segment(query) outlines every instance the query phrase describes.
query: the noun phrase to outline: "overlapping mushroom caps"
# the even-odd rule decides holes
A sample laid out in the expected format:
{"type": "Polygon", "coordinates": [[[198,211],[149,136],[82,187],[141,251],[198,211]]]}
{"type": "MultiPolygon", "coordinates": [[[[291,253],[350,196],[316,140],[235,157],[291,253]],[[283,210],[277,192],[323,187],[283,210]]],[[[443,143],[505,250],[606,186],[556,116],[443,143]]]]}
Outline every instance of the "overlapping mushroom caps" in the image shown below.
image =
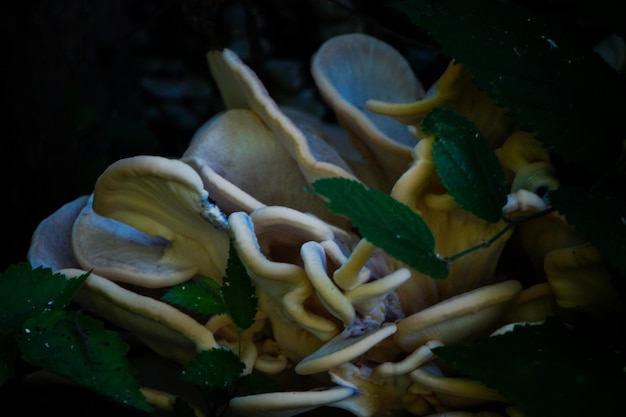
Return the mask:
{"type": "MultiPolygon", "coordinates": [[[[598,297],[581,298],[585,273],[598,263],[598,258],[565,223],[546,219],[546,234],[559,227],[562,238],[544,248],[527,247],[538,271],[536,285],[524,289],[518,281],[498,275],[496,267],[513,229],[489,246],[452,262],[446,280],[436,281],[402,264],[354,232],[348,220],[329,212],[321,198],[307,189],[316,178],[348,177],[387,192],[421,215],[434,234],[437,253],[447,257],[487,240],[505,227],[505,222],[486,223],[457,205],[438,179],[432,154],[433,138],[423,135],[418,124],[433,107],[448,106],[472,119],[490,141],[508,175],[509,203],[502,209],[510,219],[546,208],[540,191],[557,185],[547,154],[527,133],[517,132],[511,118],[473,85],[467,69],[452,62],[439,81],[426,93],[402,56],[389,45],[363,34],[338,36],[324,44],[312,60],[313,77],[344,130],[318,121],[296,109],[282,108],[274,102],[257,76],[230,50],[212,51],[207,54],[210,68],[228,109],[215,116],[199,129],[180,160],[143,155],[115,162],[100,177],[93,193],[66,205],[41,224],[34,234],[28,260],[73,277],[87,270],[94,271],[75,299],[85,308],[129,331],[160,355],[184,364],[202,349],[221,346],[240,353],[246,372],[259,371],[296,384],[278,392],[233,398],[229,410],[240,415],[286,417],[326,405],[363,417],[406,411],[415,415],[445,415],[490,402],[507,403],[501,394],[443,368],[431,349],[446,344],[475,341],[507,323],[540,321],[555,311],[556,301],[563,307],[596,306],[599,297],[611,293],[609,285],[597,289],[598,297]],[[203,276],[218,280],[223,276],[230,244],[234,245],[256,288],[259,304],[256,324],[239,336],[227,316],[214,316],[205,324],[157,299],[159,290],[203,276]],[[569,258],[557,250],[573,246],[586,257],[569,258]]],[[[529,228],[527,241],[543,229],[529,228]]]]}

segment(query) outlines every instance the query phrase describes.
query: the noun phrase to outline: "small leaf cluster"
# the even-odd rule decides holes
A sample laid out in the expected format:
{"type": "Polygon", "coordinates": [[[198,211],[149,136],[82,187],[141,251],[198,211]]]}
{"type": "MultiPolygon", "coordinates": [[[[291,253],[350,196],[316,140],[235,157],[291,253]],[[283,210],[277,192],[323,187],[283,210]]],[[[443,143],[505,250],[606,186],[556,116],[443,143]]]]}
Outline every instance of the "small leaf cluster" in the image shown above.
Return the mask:
{"type": "Polygon", "coordinates": [[[142,393],[134,372],[126,357],[128,346],[112,331],[105,329],[103,322],[76,310],[68,309],[74,295],[88,277],[87,273],[69,280],[63,274],[54,274],[50,268],[37,267],[33,269],[29,263],[25,262],[9,267],[0,277],[0,305],[2,309],[0,322],[0,386],[16,376],[16,365],[19,360],[66,378],[79,385],[93,390],[122,404],[146,411],[152,410],[142,393]]]}
{"type": "MultiPolygon", "coordinates": [[[[257,310],[258,301],[255,288],[234,246],[231,243],[226,271],[221,285],[212,279],[204,277],[197,282],[184,283],[174,287],[164,294],[163,300],[195,313],[206,315],[227,314],[236,327],[240,338],[242,331],[247,329],[254,323],[257,310]]],[[[201,352],[196,358],[186,365],[181,374],[181,379],[185,382],[199,387],[205,401],[210,408],[211,415],[218,416],[226,412],[230,400],[237,392],[242,391],[252,394],[264,392],[275,388],[274,382],[259,374],[242,375],[245,366],[236,353],[229,349],[220,346],[201,352]]],[[[175,414],[179,416],[191,415],[189,406],[177,400],[175,414]]]]}

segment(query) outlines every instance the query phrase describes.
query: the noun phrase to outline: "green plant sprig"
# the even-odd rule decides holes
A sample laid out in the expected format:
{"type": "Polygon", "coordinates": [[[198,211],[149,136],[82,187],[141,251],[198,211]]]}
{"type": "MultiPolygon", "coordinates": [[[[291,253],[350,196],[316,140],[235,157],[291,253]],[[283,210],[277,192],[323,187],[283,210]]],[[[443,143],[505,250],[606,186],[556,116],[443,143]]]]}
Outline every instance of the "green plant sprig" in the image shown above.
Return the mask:
{"type": "MultiPolygon", "coordinates": [[[[199,387],[212,416],[218,417],[226,413],[230,399],[240,390],[250,393],[259,393],[274,389],[276,385],[273,381],[259,374],[241,375],[245,368],[244,363],[240,361],[242,332],[254,324],[258,302],[255,288],[234,246],[231,241],[226,271],[221,285],[211,278],[201,278],[198,283],[189,282],[178,285],[168,290],[161,299],[198,314],[209,315],[228,314],[237,330],[238,346],[237,354],[227,348],[217,347],[202,352],[183,369],[181,379],[185,382],[199,387]]],[[[180,416],[189,411],[189,406],[178,404],[180,416]]]]}

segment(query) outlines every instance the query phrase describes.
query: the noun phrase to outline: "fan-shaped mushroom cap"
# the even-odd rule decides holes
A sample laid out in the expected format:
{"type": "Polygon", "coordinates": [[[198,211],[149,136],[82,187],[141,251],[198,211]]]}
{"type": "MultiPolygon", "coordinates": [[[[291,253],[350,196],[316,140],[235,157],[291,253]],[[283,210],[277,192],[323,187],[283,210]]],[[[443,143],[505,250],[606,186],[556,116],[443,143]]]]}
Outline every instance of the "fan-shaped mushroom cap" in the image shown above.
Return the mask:
{"type": "Polygon", "coordinates": [[[28,260],[33,267],[41,266],[50,268],[54,271],[64,268],[79,268],[78,262],[73,254],[71,242],[71,231],[75,220],[87,202],[89,196],[82,196],[64,205],[42,221],[37,227],[33,234],[27,256],[28,260]]]}
{"type": "MultiPolygon", "coordinates": [[[[224,275],[228,247],[228,236],[225,230],[227,221],[219,209],[208,201],[208,195],[198,174],[188,165],[178,160],[152,156],[138,156],[117,161],[107,168],[96,182],[93,200],[93,211],[101,216],[117,220],[152,236],[158,236],[167,240],[168,244],[162,253],[163,263],[176,265],[172,270],[185,270],[181,275],[160,276],[158,281],[141,280],[140,286],[162,286],[173,285],[189,278],[194,272],[218,280],[224,275]],[[193,264],[195,271],[188,271],[193,264]]],[[[81,232],[80,227],[75,230],[74,249],[77,257],[85,270],[96,266],[103,268],[97,258],[100,254],[86,251],[75,243],[81,232]]],[[[106,229],[113,224],[96,223],[93,218],[90,224],[91,230],[106,229]]],[[[151,247],[158,246],[158,242],[141,242],[151,247]]],[[[127,228],[121,233],[128,233],[127,228]]]]}
{"type": "MultiPolygon", "coordinates": [[[[78,291],[74,299],[83,308],[130,332],[161,356],[185,363],[192,359],[199,351],[214,348],[216,344],[213,334],[194,319],[168,304],[152,298],[130,291],[103,277],[92,272],[78,291]]],[[[78,269],[64,269],[59,271],[71,279],[86,272],[78,269]]]]}
{"type": "Polygon", "coordinates": [[[391,323],[387,323],[378,329],[356,336],[351,335],[349,332],[343,332],[325,344],[315,352],[305,358],[297,364],[295,370],[298,374],[305,375],[326,371],[339,365],[353,361],[391,335],[396,332],[396,326],[391,323]]]}
{"type": "Polygon", "coordinates": [[[417,132],[419,138],[424,136],[419,124],[434,107],[443,107],[451,109],[465,116],[473,122],[494,148],[499,147],[510,133],[513,126],[513,120],[507,114],[507,110],[496,105],[494,100],[477,88],[468,69],[464,65],[451,61],[446,70],[435,84],[429,88],[425,96],[413,102],[395,103],[385,99],[371,99],[367,101],[366,108],[372,112],[382,115],[390,116],[402,123],[413,126],[417,132]]]}
{"type": "Polygon", "coordinates": [[[191,278],[199,270],[190,258],[173,256],[168,251],[170,247],[170,242],[162,237],[150,235],[119,221],[99,215],[93,211],[92,203],[94,199],[90,198],[74,223],[72,231],[72,244],[77,258],[84,269],[88,269],[111,280],[130,283],[147,288],[158,288],[183,282],[191,278]]]}
{"type": "Polygon", "coordinates": [[[332,388],[307,391],[276,392],[236,397],[232,399],[229,404],[230,409],[237,414],[246,416],[261,417],[289,417],[324,406],[333,406],[333,404],[356,394],[354,389],[347,387],[334,387],[332,388]]]}
{"type": "MultiPolygon", "coordinates": [[[[312,151],[318,143],[311,145],[307,137],[280,109],[271,97],[255,73],[241,61],[237,55],[228,49],[222,51],[212,50],[207,54],[210,70],[218,86],[227,109],[248,109],[255,113],[269,128],[298,165],[306,180],[310,182],[323,177],[337,177],[356,178],[351,173],[333,163],[319,158],[322,154],[312,151]]],[[[334,162],[336,154],[330,159],[334,162]]]]}
{"type": "Polygon", "coordinates": [[[366,100],[373,99],[406,102],[415,101],[423,96],[424,90],[412,71],[409,64],[399,52],[389,45],[368,35],[357,33],[337,36],[330,39],[321,46],[312,58],[311,71],[316,84],[323,98],[334,111],[340,123],[351,135],[360,152],[383,168],[389,184],[393,184],[411,162],[411,150],[417,141],[404,125],[390,118],[370,112],[365,107],[366,100]]]}
{"type": "MultiPolygon", "coordinates": [[[[306,190],[309,183],[301,172],[297,163],[273,132],[258,115],[247,109],[232,109],[215,116],[197,130],[182,158],[198,172],[203,181],[205,187],[218,206],[227,213],[238,211],[251,212],[266,205],[278,205],[290,207],[305,212],[310,212],[323,219],[345,227],[346,220],[331,213],[317,195],[306,190]]],[[[345,164],[323,140],[312,134],[306,135],[312,152],[316,149],[315,156],[317,160],[325,160],[337,166],[344,166],[347,173],[349,169],[345,164]]]]}
{"type": "Polygon", "coordinates": [[[517,281],[511,280],[475,289],[440,302],[397,322],[397,331],[393,338],[395,343],[401,348],[409,353],[430,340],[438,340],[446,344],[454,344],[484,335],[489,330],[498,323],[501,318],[514,304],[522,290],[521,284],[517,281]]]}

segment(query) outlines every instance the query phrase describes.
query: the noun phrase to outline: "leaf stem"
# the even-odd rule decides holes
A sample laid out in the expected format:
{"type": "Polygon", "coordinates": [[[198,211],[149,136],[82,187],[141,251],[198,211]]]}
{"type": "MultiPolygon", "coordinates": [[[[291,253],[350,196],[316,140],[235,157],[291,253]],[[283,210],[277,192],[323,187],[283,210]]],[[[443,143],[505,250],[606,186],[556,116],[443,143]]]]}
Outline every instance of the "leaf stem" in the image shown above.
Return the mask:
{"type": "Polygon", "coordinates": [[[541,217],[557,210],[556,208],[551,207],[532,214],[528,216],[518,218],[512,220],[508,218],[506,226],[487,240],[481,243],[457,253],[449,257],[444,257],[445,261],[449,264],[458,259],[476,250],[486,248],[492,244],[509,230],[514,227],[524,222],[532,220],[541,217]]]}

